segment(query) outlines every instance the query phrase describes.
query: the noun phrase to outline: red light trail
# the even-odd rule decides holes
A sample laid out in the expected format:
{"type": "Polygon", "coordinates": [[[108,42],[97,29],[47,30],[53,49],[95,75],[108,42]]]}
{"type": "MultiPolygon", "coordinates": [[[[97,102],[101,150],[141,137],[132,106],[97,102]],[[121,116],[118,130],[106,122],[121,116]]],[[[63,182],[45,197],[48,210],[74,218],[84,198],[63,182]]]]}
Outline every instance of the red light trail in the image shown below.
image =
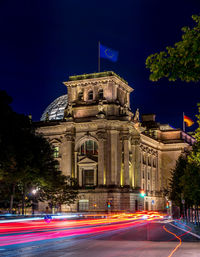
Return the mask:
{"type": "Polygon", "coordinates": [[[26,243],[30,242],[69,237],[83,235],[87,235],[98,234],[115,230],[117,230],[144,223],[144,217],[146,222],[157,219],[160,219],[162,216],[158,213],[154,212],[148,213],[140,212],[142,213],[128,214],[118,214],[108,215],[106,219],[95,219],[73,220],[61,220],[63,221],[54,220],[50,223],[46,223],[44,220],[28,222],[21,222],[17,221],[13,223],[4,223],[0,224],[0,246],[4,246],[9,245],[26,243]]]}

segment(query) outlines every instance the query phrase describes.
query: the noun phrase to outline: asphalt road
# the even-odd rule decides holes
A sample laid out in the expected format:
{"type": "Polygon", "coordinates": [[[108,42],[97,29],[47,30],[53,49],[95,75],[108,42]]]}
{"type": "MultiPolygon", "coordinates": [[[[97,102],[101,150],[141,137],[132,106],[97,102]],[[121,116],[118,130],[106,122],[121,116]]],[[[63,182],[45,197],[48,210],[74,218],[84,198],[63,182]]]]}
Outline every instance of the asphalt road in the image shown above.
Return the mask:
{"type": "Polygon", "coordinates": [[[199,238],[190,233],[190,228],[183,225],[180,227],[172,222],[165,220],[144,220],[138,219],[134,220],[130,219],[119,219],[112,220],[107,219],[99,221],[94,220],[74,221],[58,221],[47,224],[43,221],[37,222],[35,221],[27,223],[13,223],[9,225],[4,225],[0,224],[0,256],[16,257],[21,256],[25,257],[40,256],[56,257],[60,256],[64,257],[68,256],[73,257],[133,257],[169,257],[200,256],[200,238],[199,238]]]}

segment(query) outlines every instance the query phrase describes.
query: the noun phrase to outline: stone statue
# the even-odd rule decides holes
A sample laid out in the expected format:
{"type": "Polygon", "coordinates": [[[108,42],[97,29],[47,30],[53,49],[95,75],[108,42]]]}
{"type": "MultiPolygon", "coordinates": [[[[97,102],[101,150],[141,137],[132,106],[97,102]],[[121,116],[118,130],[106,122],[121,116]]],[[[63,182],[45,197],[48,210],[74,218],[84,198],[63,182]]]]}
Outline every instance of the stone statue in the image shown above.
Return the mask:
{"type": "Polygon", "coordinates": [[[49,113],[47,111],[45,115],[45,120],[46,122],[49,121],[49,113]]]}
{"type": "Polygon", "coordinates": [[[103,103],[101,100],[98,105],[98,107],[99,113],[103,113],[104,112],[104,108],[103,103]]]}
{"type": "Polygon", "coordinates": [[[68,115],[66,116],[72,116],[72,105],[70,103],[67,108],[66,114],[68,115]]]}
{"type": "Polygon", "coordinates": [[[128,115],[128,104],[126,102],[124,105],[124,114],[127,115],[128,115]]]}
{"type": "Polygon", "coordinates": [[[101,118],[105,118],[105,113],[103,103],[103,101],[99,101],[98,108],[98,113],[97,116],[96,114],[97,118],[103,119],[101,118]]]}
{"type": "Polygon", "coordinates": [[[72,120],[73,118],[72,114],[73,115],[72,105],[70,103],[65,111],[65,115],[64,116],[65,120],[72,120]]]}
{"type": "Polygon", "coordinates": [[[135,122],[139,122],[139,110],[138,107],[135,113],[134,120],[135,122]]]}

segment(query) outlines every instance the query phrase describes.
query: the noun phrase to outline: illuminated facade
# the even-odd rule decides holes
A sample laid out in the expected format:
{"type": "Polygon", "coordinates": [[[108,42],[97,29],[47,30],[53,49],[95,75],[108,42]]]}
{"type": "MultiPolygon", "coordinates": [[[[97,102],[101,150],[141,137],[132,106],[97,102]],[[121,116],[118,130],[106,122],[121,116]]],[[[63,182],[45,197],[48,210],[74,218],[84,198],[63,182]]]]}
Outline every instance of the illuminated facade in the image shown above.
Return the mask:
{"type": "MultiPolygon", "coordinates": [[[[169,125],[161,125],[155,121],[155,115],[143,115],[141,121],[138,110],[133,114],[130,108],[130,93],[134,90],[125,81],[113,72],[100,73],[76,76],[69,77],[69,81],[63,83],[66,85],[68,93],[68,102],[60,115],[61,119],[48,119],[51,115],[51,111],[49,107],[50,113],[43,115],[42,121],[37,124],[37,128],[38,132],[43,134],[54,146],[56,150],[56,157],[60,164],[60,168],[64,174],[77,178],[79,186],[79,198],[76,203],[69,207],[63,206],[63,211],[107,211],[109,202],[111,211],[120,211],[124,210],[128,211],[143,210],[161,210],[165,208],[165,204],[164,189],[167,189],[171,170],[174,166],[177,158],[184,149],[189,147],[193,139],[186,134],[183,135],[182,131],[171,128],[169,125]],[[139,196],[142,188],[145,191],[146,197],[139,196]]],[[[54,106],[54,113],[57,107],[54,106]]]]}

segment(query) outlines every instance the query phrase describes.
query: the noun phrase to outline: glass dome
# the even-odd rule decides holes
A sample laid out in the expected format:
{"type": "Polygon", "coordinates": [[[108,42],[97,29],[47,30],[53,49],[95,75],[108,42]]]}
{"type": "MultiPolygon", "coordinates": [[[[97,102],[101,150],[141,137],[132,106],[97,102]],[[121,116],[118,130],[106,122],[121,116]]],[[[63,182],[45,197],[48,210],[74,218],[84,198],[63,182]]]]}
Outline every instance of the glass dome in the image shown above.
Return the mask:
{"type": "Polygon", "coordinates": [[[48,114],[48,119],[51,120],[59,120],[63,119],[64,115],[64,111],[68,103],[68,98],[67,94],[65,94],[55,99],[45,110],[42,115],[40,120],[43,121],[45,121],[48,114]]]}

